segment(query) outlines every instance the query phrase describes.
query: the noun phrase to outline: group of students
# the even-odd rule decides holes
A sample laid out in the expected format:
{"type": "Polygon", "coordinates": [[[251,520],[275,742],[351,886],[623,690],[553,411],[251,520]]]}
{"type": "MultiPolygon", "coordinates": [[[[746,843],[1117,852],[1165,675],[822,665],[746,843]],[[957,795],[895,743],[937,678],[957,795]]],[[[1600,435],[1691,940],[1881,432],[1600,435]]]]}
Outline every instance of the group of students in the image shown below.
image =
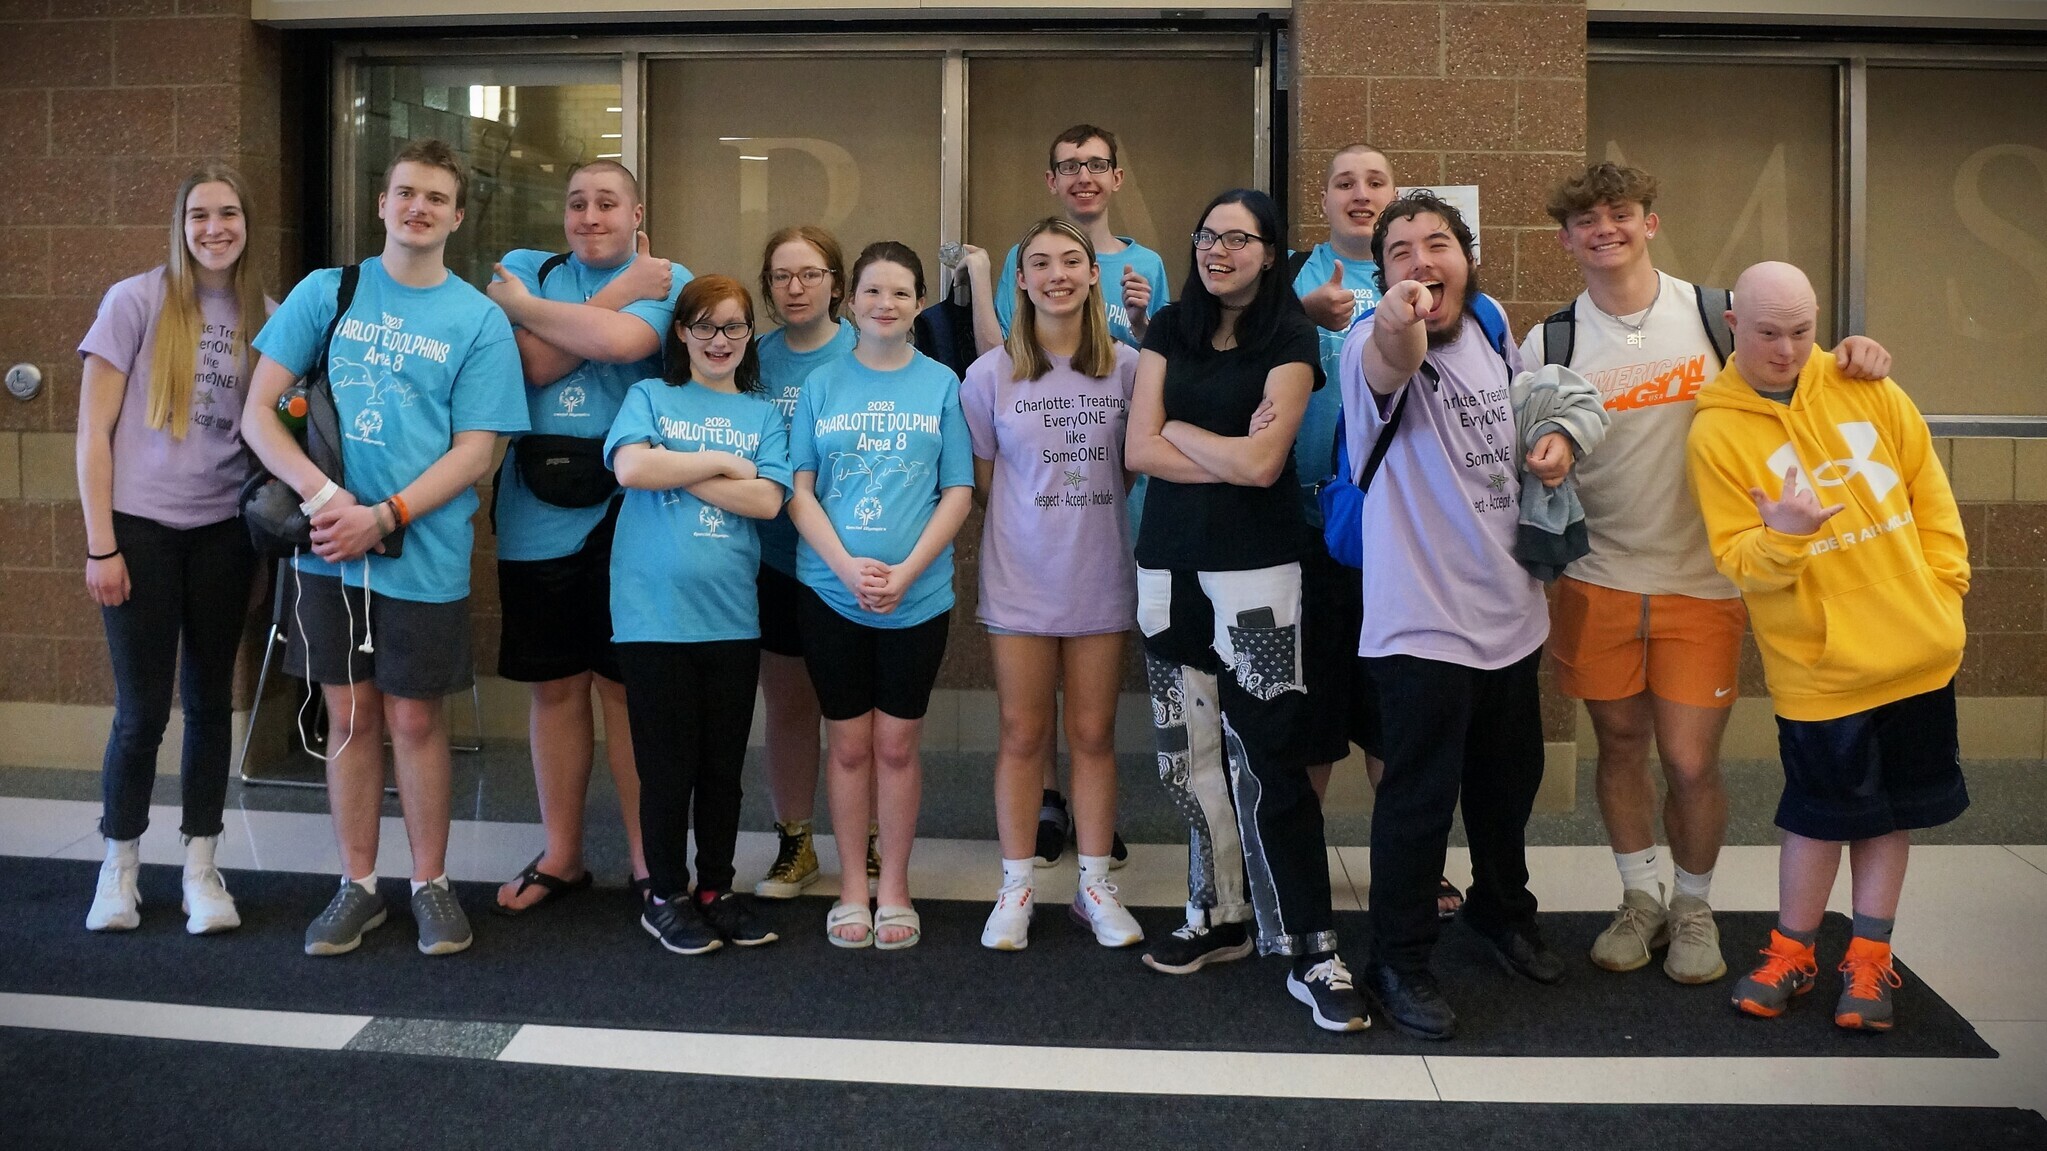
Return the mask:
{"type": "Polygon", "coordinates": [[[329,716],[328,791],[345,874],[305,936],[308,955],[346,953],[388,915],[375,878],[385,734],[391,739],[412,859],[411,907],[426,954],[465,950],[473,932],[446,879],[450,754],[442,696],[470,686],[469,526],[500,435],[516,436],[493,483],[502,623],[500,674],[532,685],[532,751],[547,847],[495,899],[512,916],[591,885],[580,842],[599,700],[644,930],[683,955],[776,940],[734,881],[742,767],[758,684],[780,853],[754,895],[792,898],[820,878],[811,825],[821,766],[840,853],[840,889],[824,927],[833,946],[904,949],[922,937],[907,878],[922,786],[918,744],[954,606],[952,544],[974,503],[983,506],[978,619],[990,635],[1001,729],[994,784],[1003,877],[980,941],[998,951],[1028,946],[1038,868],[1075,832],[1081,868],[1069,914],[1106,947],[1145,940],[1108,875],[1121,861],[1112,732],[1126,630],[1141,632],[1161,784],[1188,824],[1188,917],[1142,957],[1170,975],[1259,952],[1290,957],[1286,986],[1325,1030],[1362,1030],[1371,1016],[1336,946],[1321,808],[1331,765],[1357,743],[1377,791],[1371,841],[1373,939],[1362,988],[1401,1031],[1445,1039],[1457,1022],[1428,965],[1443,920],[1462,918],[1515,974],[1555,984],[1566,970],[1538,931],[1523,839],[1543,765],[1536,669],[1547,640],[1563,689],[1586,702],[1599,740],[1598,795],[1624,893],[1590,960],[1710,984],[1727,974],[1708,894],[1728,808],[1717,765],[1746,621],[1753,620],[1778,714],[1786,775],[1780,922],[1734,1005],[1770,1017],[1814,984],[1813,940],[1844,842],[1851,844],[1856,917],[1836,1021],[1890,1027],[1890,937],[1911,829],[1950,821],[1966,806],[1953,714],[1967,548],[1927,429],[1867,338],[1816,353],[1814,293],[1795,267],[1758,264],[1728,298],[1653,268],[1654,178],[1601,163],[1557,187],[1548,208],[1588,288],[1514,345],[1503,309],[1479,292],[1473,237],[1454,206],[1397,188],[1384,153],[1362,143],[1337,152],[1324,175],[1325,244],[1290,254],[1273,200],[1243,188],[1218,195],[1197,218],[1181,298],[1171,303],[1161,260],[1106,222],[1122,173],[1112,132],[1080,124],[1053,141],[1045,180],[1063,210],[1032,225],[1002,263],[966,248],[977,358],[958,375],[914,344],[928,285],[914,250],[882,240],[851,261],[822,228],[786,227],[767,241],[757,279],[766,333],[747,285],[652,256],[637,181],[611,160],[576,169],[565,198],[566,253],[511,252],[483,292],[447,272],[442,255],[465,207],[466,172],[446,144],[417,140],[396,154],[380,204],[382,255],[308,276],[250,337],[265,300],[245,260],[250,204],[232,171],[202,167],[179,188],[168,264],[115,286],[87,338],[78,450],[91,592],[103,608],[120,697],[104,768],[106,860],[86,926],[111,931],[138,925],[137,850],[176,667],[186,714],[184,904],[194,934],[239,923],[217,867],[234,649],[255,564],[235,510],[249,452],[299,494],[314,531],[289,580],[290,666],[320,685],[329,716]],[[324,362],[345,437],[346,488],[320,472],[273,412],[315,362],[324,362]],[[1662,763],[1675,888],[1666,901],[1656,850],[1652,739],[1662,763]],[[1467,893],[1443,878],[1449,829],[1460,800],[1473,864],[1467,893]],[[1056,790],[1055,715],[1071,751],[1071,804],[1056,790]]]}

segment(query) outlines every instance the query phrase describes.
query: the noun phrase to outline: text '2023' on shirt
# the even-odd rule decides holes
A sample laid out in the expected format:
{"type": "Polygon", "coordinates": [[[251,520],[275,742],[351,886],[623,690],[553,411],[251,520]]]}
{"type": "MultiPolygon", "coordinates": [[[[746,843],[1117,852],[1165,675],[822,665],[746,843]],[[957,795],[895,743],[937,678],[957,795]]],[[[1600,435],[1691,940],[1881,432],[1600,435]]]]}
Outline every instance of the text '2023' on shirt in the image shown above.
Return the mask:
{"type": "MultiPolygon", "coordinates": [[[[611,606],[614,642],[697,643],[759,637],[756,573],[761,559],[755,520],[717,507],[684,488],[660,490],[628,489],[621,509],[611,555],[611,606]]],[[[675,386],[657,378],[637,382],[627,394],[604,447],[607,465],[623,445],[652,444],[668,452],[724,451],[752,461],[760,475],[788,491],[790,483],[786,425],[767,397],[720,392],[692,383],[675,386]]]]}
{"type": "MultiPolygon", "coordinates": [[[[816,349],[800,353],[788,347],[785,328],[762,334],[755,343],[761,378],[767,397],[780,414],[786,429],[793,418],[805,378],[820,366],[851,354],[858,335],[851,321],[841,320],[831,339],[816,349]]],[[[758,525],[763,563],[787,576],[796,576],[797,533],[785,509],[775,517],[758,525]]]]}
{"type": "Polygon", "coordinates": [[[982,530],[978,618],[985,624],[1030,635],[1075,636],[1120,632],[1134,625],[1136,598],[1135,576],[1126,524],[1123,449],[1137,353],[1117,343],[1113,368],[1105,378],[1091,378],[1073,369],[1070,358],[1048,354],[1050,369],[1037,380],[1018,380],[1006,349],[994,348],[971,364],[961,385],[961,406],[971,434],[974,456],[994,463],[993,482],[982,530]]]}
{"type": "Polygon", "coordinates": [[[235,518],[239,510],[238,492],[251,466],[239,430],[246,383],[243,364],[234,349],[240,322],[234,293],[197,291],[202,320],[189,416],[181,440],[169,428],[151,428],[148,421],[150,384],[158,321],[166,292],[167,274],[161,267],[116,283],[105,295],[95,321],[77,349],[81,355],[97,355],[126,376],[122,406],[113,431],[112,510],[183,530],[235,518]]]}
{"type": "MultiPolygon", "coordinates": [[[[346,487],[361,503],[375,503],[403,490],[450,450],[455,434],[463,431],[522,432],[528,428],[522,371],[510,324],[496,304],[451,272],[434,288],[412,288],[393,281],[375,257],[364,261],[353,302],[336,328],[329,358],[329,376],[342,430],[346,487]]],[[[367,554],[373,594],[420,602],[452,602],[468,596],[476,493],[466,488],[442,506],[418,514],[408,529],[400,557],[367,554]]],[[[257,336],[256,348],[299,377],[310,369],[334,310],[341,269],[315,271],[298,285],[257,336]]],[[[296,562],[302,572],[339,577],[350,586],[362,586],[365,563],[353,561],[337,566],[305,553],[296,562]]]]}
{"type": "MultiPolygon", "coordinates": [[[[618,365],[588,359],[552,384],[524,389],[532,433],[601,440],[612,424],[627,391],[637,380],[661,375],[662,357],[658,350],[648,358],[618,365]]],[[[498,472],[495,513],[498,557],[510,561],[533,561],[563,557],[577,552],[607,512],[605,502],[586,508],[566,508],[542,502],[530,492],[508,454],[508,463],[498,472]]],[[[507,254],[502,265],[537,297],[582,305],[640,257],[636,254],[614,268],[593,268],[573,254],[542,282],[538,271],[553,254],[524,248],[507,254]]],[[[672,321],[675,299],[693,275],[678,263],[672,267],[670,289],[665,299],[637,299],[620,311],[646,323],[664,341],[672,321]]]]}
{"type": "MultiPolygon", "coordinates": [[[[876,372],[851,355],[819,367],[805,381],[790,430],[791,469],[815,473],[815,495],[849,554],[893,564],[903,561],[914,549],[945,488],[973,486],[973,468],[969,433],[960,409],[958,381],[949,369],[918,352],[906,367],[876,372]]],[[[952,547],[950,540],[890,613],[867,612],[806,540],[798,550],[798,578],[845,618],[867,626],[896,629],[915,626],[951,609],[954,601],[952,547]]]]}
{"type": "MultiPolygon", "coordinates": [[[[1319,482],[1329,476],[1334,456],[1335,432],[1341,411],[1340,388],[1323,387],[1311,394],[1296,437],[1295,464],[1305,514],[1311,524],[1321,526],[1321,510],[1315,493],[1319,482]]],[[[1343,260],[1342,286],[1353,295],[1351,321],[1376,307],[1382,295],[1376,283],[1377,265],[1372,261],[1343,260]]],[[[1314,246],[1292,284],[1296,296],[1303,297],[1328,282],[1339,256],[1327,242],[1314,246]]],[[[1335,381],[1346,332],[1317,328],[1321,367],[1326,380],[1335,381]]]]}
{"type": "Polygon", "coordinates": [[[1361,528],[1364,542],[1362,656],[1406,655],[1482,669],[1504,668],[1533,652],[1547,638],[1548,618],[1541,586],[1513,557],[1519,514],[1520,456],[1509,390],[1511,377],[1520,370],[1519,353],[1509,344],[1506,359],[1494,351],[1475,319],[1467,317],[1454,341],[1428,350],[1424,363],[1437,378],[1419,372],[1389,396],[1375,396],[1362,373],[1362,353],[1378,318],[1378,313],[1359,320],[1347,338],[1339,371],[1350,459],[1361,471],[1401,394],[1407,393],[1407,409],[1363,502],[1361,528]]]}
{"type": "MultiPolygon", "coordinates": [[[[1279,476],[1269,488],[1219,483],[1182,484],[1153,476],[1136,547],[1136,561],[1144,568],[1195,571],[1254,570],[1298,561],[1313,542],[1302,511],[1293,459],[1290,453],[1279,476]]],[[[1261,346],[1199,351],[1179,329],[1184,312],[1177,304],[1159,313],[1146,336],[1145,349],[1163,355],[1167,362],[1162,395],[1165,416],[1225,437],[1245,437],[1252,414],[1264,399],[1268,375],[1279,366],[1299,362],[1315,370],[1319,355],[1315,325],[1296,307],[1284,313],[1277,332],[1261,346]]]]}

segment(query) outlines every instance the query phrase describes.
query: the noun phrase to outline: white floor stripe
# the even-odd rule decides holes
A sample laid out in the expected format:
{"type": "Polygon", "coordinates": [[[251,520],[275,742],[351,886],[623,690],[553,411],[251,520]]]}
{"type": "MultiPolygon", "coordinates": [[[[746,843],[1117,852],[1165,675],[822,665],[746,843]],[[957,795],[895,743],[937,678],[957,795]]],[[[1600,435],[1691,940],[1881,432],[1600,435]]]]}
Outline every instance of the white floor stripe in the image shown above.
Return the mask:
{"type": "Polygon", "coordinates": [[[201,1006],[67,996],[0,993],[0,1026],[128,1036],[323,1050],[341,1050],[372,1017],[201,1006]]]}
{"type": "Polygon", "coordinates": [[[527,1025],[499,1056],[501,1060],[552,1065],[781,1079],[956,1087],[1216,1096],[1431,1100],[1438,1097],[1420,1057],[1061,1048],[631,1031],[527,1025]]]}

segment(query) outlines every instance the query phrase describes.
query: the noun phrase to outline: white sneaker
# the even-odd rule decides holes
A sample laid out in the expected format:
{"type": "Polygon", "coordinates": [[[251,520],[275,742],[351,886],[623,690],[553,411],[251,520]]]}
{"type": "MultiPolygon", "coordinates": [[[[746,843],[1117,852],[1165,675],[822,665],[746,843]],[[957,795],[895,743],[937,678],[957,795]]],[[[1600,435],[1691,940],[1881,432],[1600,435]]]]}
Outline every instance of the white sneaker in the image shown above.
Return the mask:
{"type": "Polygon", "coordinates": [[[1028,947],[1028,933],[1034,905],[1033,887],[1027,882],[1005,883],[999,894],[981,936],[981,944],[986,948],[1005,951],[1019,951],[1028,947]]]}
{"type": "Polygon", "coordinates": [[[1069,912],[1076,923],[1091,930],[1100,945],[1115,948],[1126,947],[1142,942],[1144,935],[1141,927],[1117,897],[1117,887],[1104,876],[1083,875],[1069,912]]]}
{"type": "Polygon", "coordinates": [[[110,855],[103,863],[98,879],[95,896],[86,918],[86,928],[95,931],[125,931],[134,929],[140,925],[139,909],[141,905],[137,884],[139,867],[131,855],[126,859],[118,859],[110,855]]]}
{"type": "Polygon", "coordinates": [[[183,900],[181,908],[188,916],[187,929],[189,934],[200,935],[227,931],[239,927],[241,922],[233,898],[225,887],[223,877],[216,867],[207,867],[198,871],[186,870],[183,875],[183,900]]]}

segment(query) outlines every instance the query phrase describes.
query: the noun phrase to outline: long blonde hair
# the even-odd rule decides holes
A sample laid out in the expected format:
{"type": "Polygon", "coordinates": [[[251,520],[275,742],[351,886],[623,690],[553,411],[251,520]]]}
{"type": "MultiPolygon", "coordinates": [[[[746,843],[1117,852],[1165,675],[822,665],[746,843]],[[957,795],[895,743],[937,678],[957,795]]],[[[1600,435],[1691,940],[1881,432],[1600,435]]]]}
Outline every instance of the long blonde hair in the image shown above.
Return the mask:
{"type": "Polygon", "coordinates": [[[249,376],[251,329],[260,325],[265,316],[265,295],[251,252],[255,239],[255,220],[247,185],[234,169],[218,163],[205,163],[185,176],[174,198],[163,302],[157,319],[148,391],[147,425],[183,440],[189,427],[203,319],[184,221],[191,192],[201,184],[218,182],[227,185],[238,199],[243,222],[244,246],[231,275],[238,313],[232,355],[244,380],[249,376]]]}
{"type": "MultiPolygon", "coordinates": [[[[1080,342],[1071,360],[1072,367],[1086,377],[1098,379],[1106,378],[1115,370],[1115,342],[1109,331],[1100,276],[1089,286],[1086,304],[1082,313],[1080,342]]],[[[1050,370],[1051,364],[1039,342],[1036,330],[1036,307],[1021,286],[1015,292],[1014,316],[1005,348],[1012,361],[1016,380],[1037,380],[1050,370]]],[[[1088,236],[1064,217],[1044,217],[1029,228],[1018,243],[1018,266],[1021,273],[1030,243],[1039,236],[1051,231],[1078,243],[1085,253],[1090,268],[1099,269],[1096,253],[1088,236]]]]}

